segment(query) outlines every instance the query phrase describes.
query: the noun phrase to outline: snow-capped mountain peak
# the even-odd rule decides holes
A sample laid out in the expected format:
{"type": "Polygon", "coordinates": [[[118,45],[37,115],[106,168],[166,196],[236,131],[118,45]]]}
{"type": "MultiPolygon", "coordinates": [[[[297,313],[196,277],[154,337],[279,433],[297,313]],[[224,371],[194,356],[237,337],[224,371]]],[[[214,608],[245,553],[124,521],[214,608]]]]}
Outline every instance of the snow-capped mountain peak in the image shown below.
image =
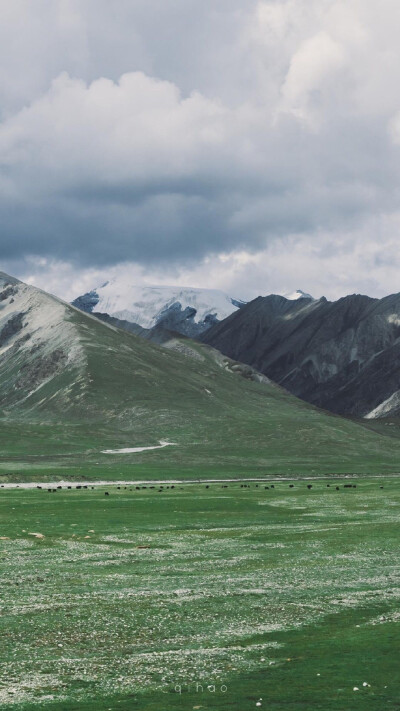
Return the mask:
{"type": "Polygon", "coordinates": [[[157,325],[162,325],[173,330],[178,330],[187,335],[192,335],[205,329],[214,322],[223,320],[245,303],[232,298],[223,292],[215,289],[208,289],[174,286],[139,286],[120,281],[117,277],[95,289],[76,299],[72,304],[86,311],[96,313],[106,313],[118,319],[138,324],[144,328],[151,328],[157,325]]]}
{"type": "Polygon", "coordinates": [[[288,293],[283,294],[284,298],[288,300],[308,299],[314,301],[315,299],[310,294],[305,292],[300,289],[297,289],[296,291],[288,293]]]}

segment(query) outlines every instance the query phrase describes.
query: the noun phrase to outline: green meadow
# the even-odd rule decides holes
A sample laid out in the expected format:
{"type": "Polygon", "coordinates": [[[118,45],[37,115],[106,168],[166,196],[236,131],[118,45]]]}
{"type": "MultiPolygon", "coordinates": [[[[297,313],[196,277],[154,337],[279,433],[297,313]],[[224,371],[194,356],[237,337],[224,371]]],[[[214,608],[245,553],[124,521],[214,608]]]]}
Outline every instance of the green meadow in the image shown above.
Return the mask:
{"type": "Polygon", "coordinates": [[[323,478],[312,481],[281,481],[162,485],[117,487],[115,483],[91,489],[0,489],[1,636],[0,709],[14,711],[106,711],[245,710],[286,711],[377,711],[400,708],[398,653],[400,641],[399,531],[400,479],[389,477],[323,478]]]}

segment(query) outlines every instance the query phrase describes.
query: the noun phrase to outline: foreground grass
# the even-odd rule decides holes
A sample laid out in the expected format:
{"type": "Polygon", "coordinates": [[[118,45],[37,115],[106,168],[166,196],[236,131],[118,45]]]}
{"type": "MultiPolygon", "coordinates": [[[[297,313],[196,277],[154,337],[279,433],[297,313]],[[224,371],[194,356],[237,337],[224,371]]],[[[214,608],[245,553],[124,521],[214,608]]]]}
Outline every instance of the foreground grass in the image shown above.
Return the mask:
{"type": "Polygon", "coordinates": [[[258,485],[185,485],[163,490],[109,487],[84,490],[0,490],[1,600],[0,636],[1,640],[0,701],[1,709],[67,711],[211,709],[257,709],[300,711],[400,708],[398,657],[400,607],[398,514],[400,503],[400,481],[392,479],[357,480],[357,488],[343,488],[344,482],[315,482],[309,491],[306,482],[276,483],[274,489],[258,485]]]}

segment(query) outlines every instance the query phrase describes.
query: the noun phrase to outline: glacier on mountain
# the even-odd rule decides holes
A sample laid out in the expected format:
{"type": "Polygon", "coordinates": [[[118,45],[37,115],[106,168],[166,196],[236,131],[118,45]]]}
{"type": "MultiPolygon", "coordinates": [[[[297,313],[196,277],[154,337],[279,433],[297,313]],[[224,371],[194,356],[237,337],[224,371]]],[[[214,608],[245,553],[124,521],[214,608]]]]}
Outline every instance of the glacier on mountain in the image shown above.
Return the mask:
{"type": "Polygon", "coordinates": [[[76,299],[72,304],[90,313],[106,313],[116,318],[138,324],[144,328],[151,328],[163,322],[173,312],[176,320],[179,311],[180,320],[190,320],[195,324],[210,325],[225,318],[242,306],[244,302],[232,298],[220,290],[169,286],[139,286],[122,282],[118,278],[114,278],[101,286],[76,299]]]}

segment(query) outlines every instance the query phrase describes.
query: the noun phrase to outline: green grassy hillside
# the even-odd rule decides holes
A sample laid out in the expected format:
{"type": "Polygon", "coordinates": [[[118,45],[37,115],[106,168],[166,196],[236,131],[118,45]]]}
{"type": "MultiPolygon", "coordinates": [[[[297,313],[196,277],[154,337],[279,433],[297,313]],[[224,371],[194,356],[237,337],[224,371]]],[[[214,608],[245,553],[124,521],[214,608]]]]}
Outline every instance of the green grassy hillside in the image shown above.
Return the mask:
{"type": "Polygon", "coordinates": [[[360,425],[320,411],[297,399],[258,375],[247,366],[240,366],[207,346],[186,341],[171,341],[168,348],[158,346],[107,325],[34,288],[18,283],[9,283],[4,275],[0,288],[0,405],[2,414],[0,432],[0,473],[5,478],[80,476],[91,478],[126,477],[183,477],[279,474],[309,474],[359,472],[375,473],[398,471],[400,444],[394,439],[360,425]],[[103,449],[157,445],[161,439],[176,443],[164,449],[126,455],[108,455],[100,453],[103,449]],[[15,331],[10,334],[10,320],[15,331]]]}

